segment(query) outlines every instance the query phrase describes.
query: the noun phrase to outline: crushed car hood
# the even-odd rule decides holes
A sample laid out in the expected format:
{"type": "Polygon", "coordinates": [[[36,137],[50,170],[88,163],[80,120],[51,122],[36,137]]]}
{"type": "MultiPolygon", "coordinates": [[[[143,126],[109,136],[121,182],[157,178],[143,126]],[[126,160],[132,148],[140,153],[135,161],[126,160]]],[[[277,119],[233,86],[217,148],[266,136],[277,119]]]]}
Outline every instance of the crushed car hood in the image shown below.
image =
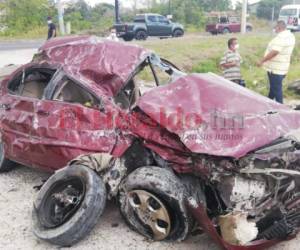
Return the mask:
{"type": "Polygon", "coordinates": [[[300,112],[292,110],[286,106],[275,102],[248,89],[239,86],[223,78],[211,73],[205,74],[194,74],[182,77],[168,85],[158,87],[148,92],[138,100],[137,106],[151,118],[171,132],[177,134],[185,146],[194,153],[198,153],[239,158],[252,151],[262,146],[269,144],[274,140],[300,127],[300,112]]]}
{"type": "Polygon", "coordinates": [[[119,91],[126,83],[136,68],[145,58],[151,54],[151,52],[141,47],[103,39],[93,36],[74,36],[72,37],[60,38],[52,39],[44,44],[39,50],[39,54],[34,59],[40,61],[45,61],[51,64],[61,65],[66,73],[86,84],[96,86],[102,90],[105,95],[112,96],[116,95],[119,91]]]}

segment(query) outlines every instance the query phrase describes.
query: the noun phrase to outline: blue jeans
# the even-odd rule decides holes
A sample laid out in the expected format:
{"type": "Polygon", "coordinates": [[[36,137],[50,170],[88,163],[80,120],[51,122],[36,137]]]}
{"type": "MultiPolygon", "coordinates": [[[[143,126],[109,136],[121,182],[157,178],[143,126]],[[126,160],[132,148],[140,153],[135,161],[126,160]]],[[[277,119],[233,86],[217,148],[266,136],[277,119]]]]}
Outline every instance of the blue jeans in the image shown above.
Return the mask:
{"type": "Polygon", "coordinates": [[[270,89],[268,97],[271,99],[275,99],[277,102],[282,103],[283,103],[283,97],[282,84],[283,80],[285,77],[285,75],[280,75],[274,74],[270,72],[268,72],[269,83],[270,85],[270,89]]]}

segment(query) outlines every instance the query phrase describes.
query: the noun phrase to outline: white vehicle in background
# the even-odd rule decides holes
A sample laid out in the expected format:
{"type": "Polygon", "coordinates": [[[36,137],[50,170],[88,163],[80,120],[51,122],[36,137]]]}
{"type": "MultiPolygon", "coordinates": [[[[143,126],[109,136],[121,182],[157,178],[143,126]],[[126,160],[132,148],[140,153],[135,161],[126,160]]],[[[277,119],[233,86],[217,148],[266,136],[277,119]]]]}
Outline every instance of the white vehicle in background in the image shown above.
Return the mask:
{"type": "Polygon", "coordinates": [[[288,29],[292,31],[300,31],[300,5],[286,5],[282,7],[279,14],[279,20],[282,20],[286,22],[287,26],[288,29]]]}

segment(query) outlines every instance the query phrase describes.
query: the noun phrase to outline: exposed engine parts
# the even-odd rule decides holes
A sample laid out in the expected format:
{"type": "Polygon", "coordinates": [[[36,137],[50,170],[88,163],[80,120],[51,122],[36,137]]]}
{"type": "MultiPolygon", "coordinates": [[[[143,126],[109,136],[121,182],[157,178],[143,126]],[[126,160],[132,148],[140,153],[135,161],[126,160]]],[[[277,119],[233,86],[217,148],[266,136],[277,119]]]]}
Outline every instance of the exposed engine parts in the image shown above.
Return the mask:
{"type": "Polygon", "coordinates": [[[237,211],[250,211],[255,208],[258,199],[264,197],[267,187],[266,183],[263,181],[261,181],[245,178],[241,176],[225,176],[221,178],[221,181],[218,185],[220,194],[228,209],[233,209],[237,211]]]}
{"type": "Polygon", "coordinates": [[[260,149],[252,154],[247,155],[236,163],[227,161],[227,168],[221,167],[216,164],[211,165],[214,170],[211,174],[210,181],[215,184],[209,186],[210,191],[209,195],[206,195],[208,211],[211,211],[211,217],[215,217],[223,239],[230,244],[239,245],[244,245],[253,240],[258,239],[264,239],[268,240],[277,239],[284,239],[298,231],[300,226],[300,174],[299,170],[300,162],[300,152],[298,153],[299,145],[291,139],[282,138],[268,146],[260,149]]]}

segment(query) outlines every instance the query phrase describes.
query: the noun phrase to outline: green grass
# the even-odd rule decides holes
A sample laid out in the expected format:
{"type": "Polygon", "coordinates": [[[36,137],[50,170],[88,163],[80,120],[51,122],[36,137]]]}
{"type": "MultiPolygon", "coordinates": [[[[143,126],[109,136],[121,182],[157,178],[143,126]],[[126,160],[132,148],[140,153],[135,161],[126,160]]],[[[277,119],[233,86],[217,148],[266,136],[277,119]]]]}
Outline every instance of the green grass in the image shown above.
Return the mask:
{"type": "MultiPolygon", "coordinates": [[[[240,48],[240,53],[243,58],[244,63],[242,65],[242,74],[246,82],[247,87],[264,95],[266,95],[268,91],[268,83],[266,73],[262,68],[258,68],[256,65],[263,55],[268,43],[273,37],[271,33],[250,33],[252,34],[241,35],[233,34],[227,35],[211,36],[189,35],[185,37],[176,39],[168,39],[160,40],[156,39],[137,43],[156,52],[158,55],[171,61],[186,72],[197,72],[201,73],[206,72],[212,72],[221,75],[222,73],[219,67],[219,61],[227,47],[227,40],[233,36],[239,38],[240,48]]],[[[300,36],[298,33],[296,36],[297,43],[293,54],[291,68],[284,82],[284,89],[285,97],[294,98],[296,97],[294,95],[286,90],[288,84],[300,78],[300,36]]]]}
{"type": "Polygon", "coordinates": [[[4,32],[0,33],[0,40],[9,40],[28,39],[34,39],[45,38],[46,40],[47,34],[47,29],[48,31],[47,25],[43,26],[34,28],[27,32],[19,32],[8,30],[4,32]]]}

